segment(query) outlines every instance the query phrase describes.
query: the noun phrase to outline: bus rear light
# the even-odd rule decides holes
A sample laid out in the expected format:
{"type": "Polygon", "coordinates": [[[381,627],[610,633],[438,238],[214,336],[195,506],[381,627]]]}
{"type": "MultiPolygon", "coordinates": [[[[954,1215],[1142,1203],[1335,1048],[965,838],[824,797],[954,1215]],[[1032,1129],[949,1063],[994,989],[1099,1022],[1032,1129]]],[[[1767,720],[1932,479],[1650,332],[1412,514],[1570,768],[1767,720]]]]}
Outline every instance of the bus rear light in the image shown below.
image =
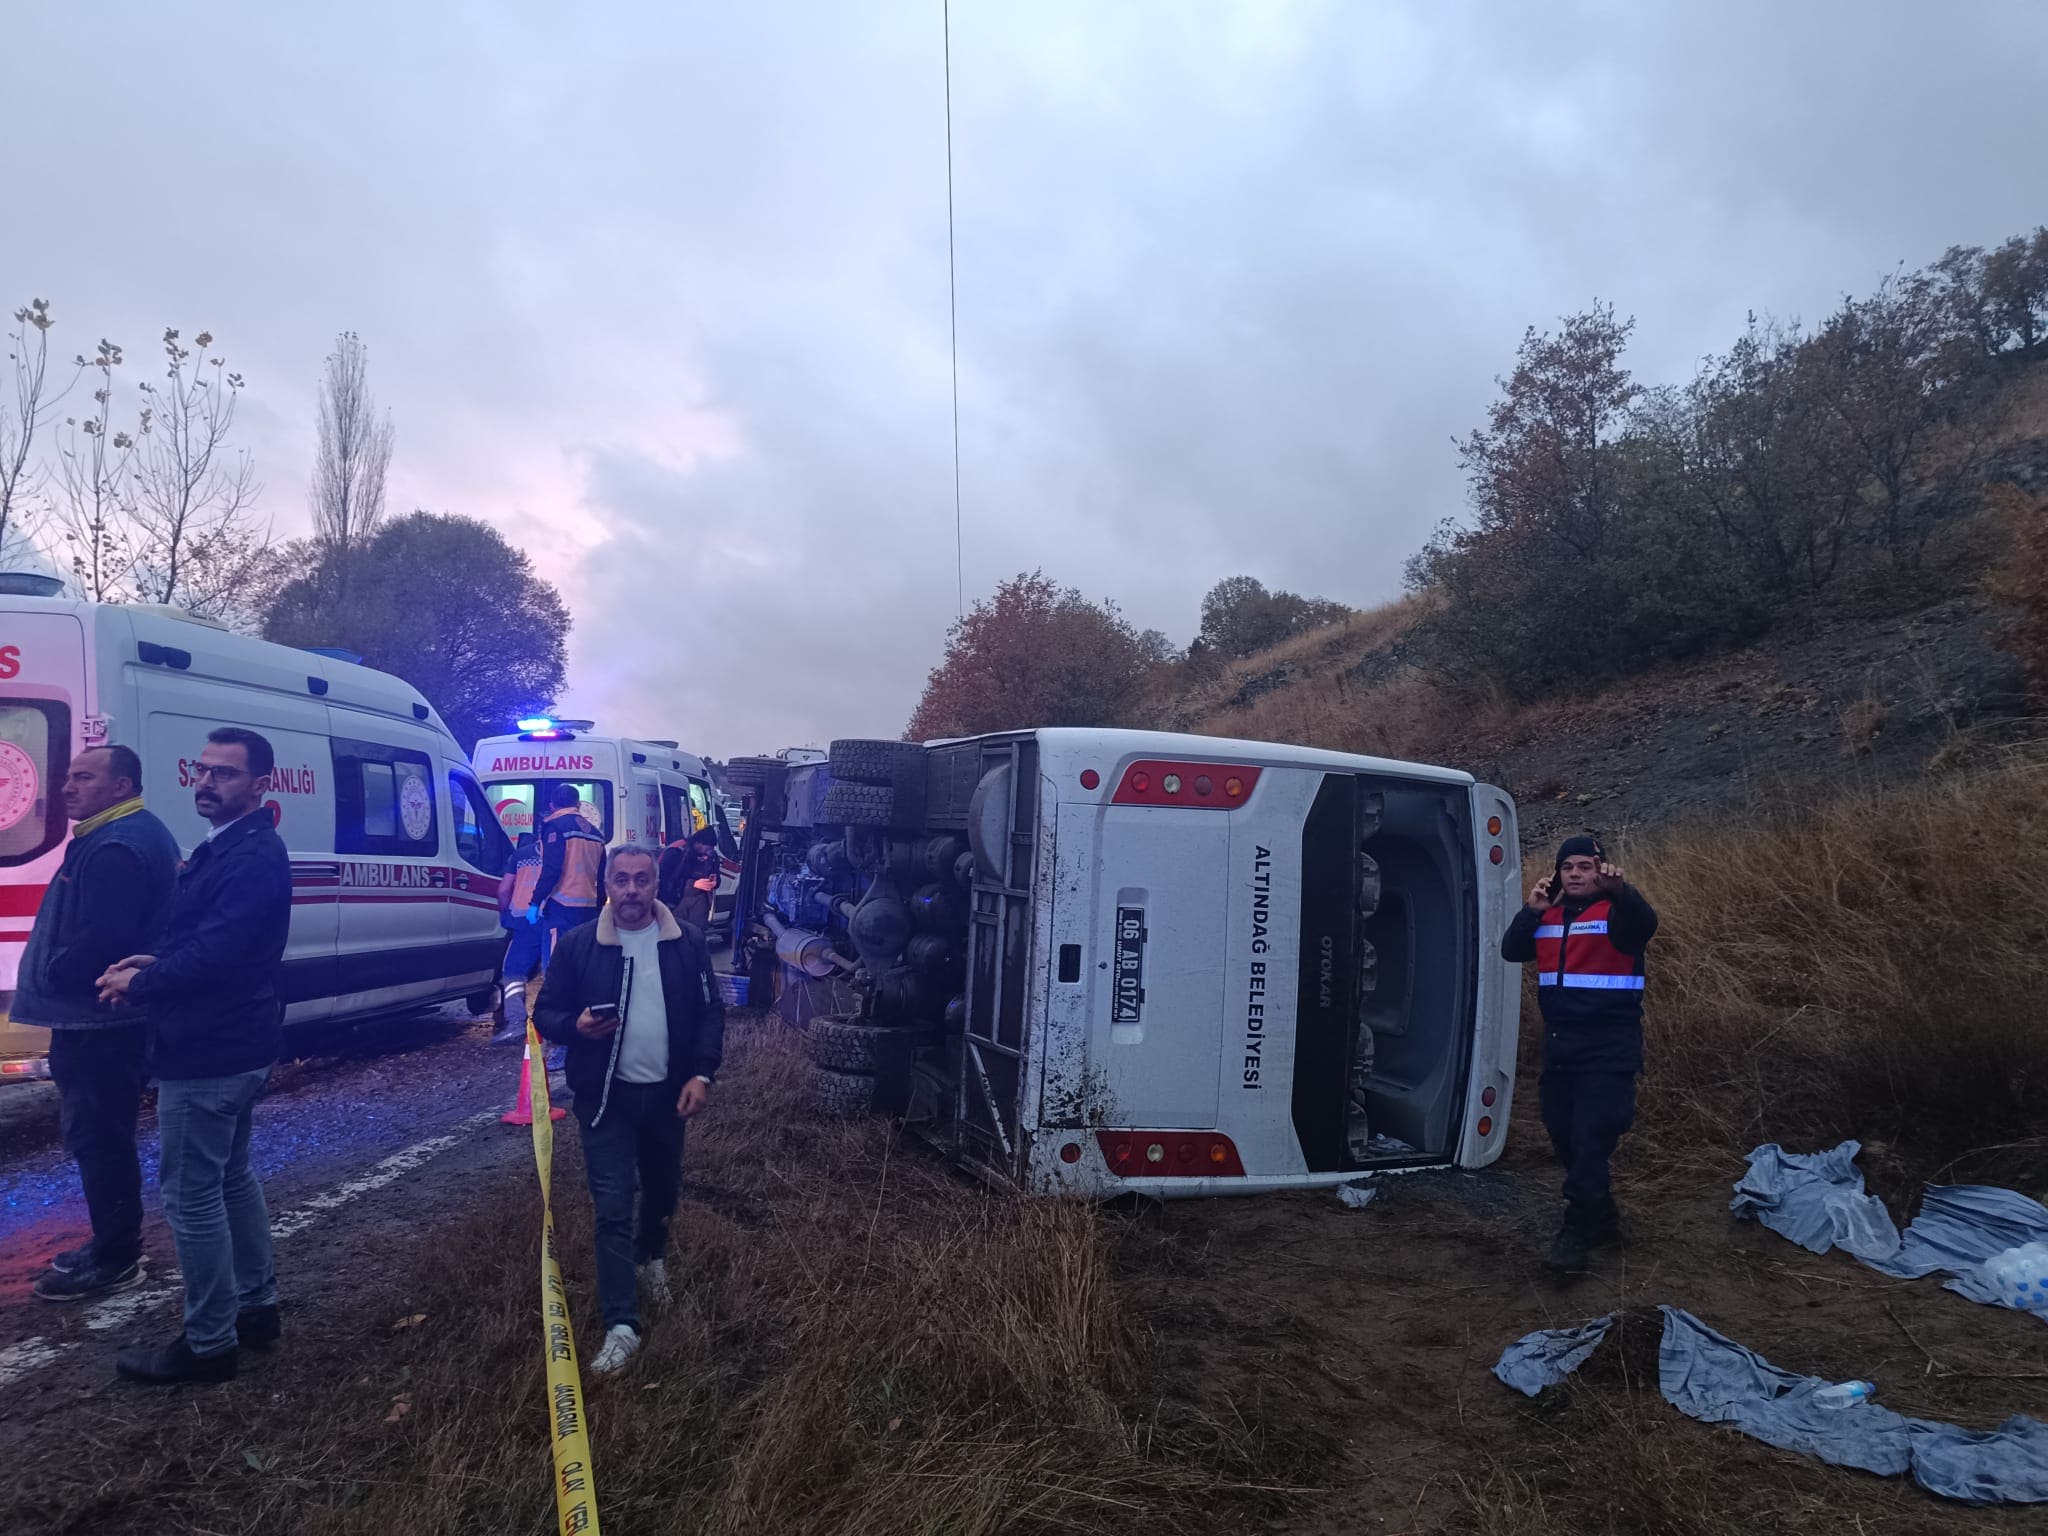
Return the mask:
{"type": "Polygon", "coordinates": [[[1494,1123],[1491,1116],[1482,1116],[1477,1123],[1477,1132],[1480,1137],[1485,1138],[1492,1134],[1494,1123]]]}
{"type": "Polygon", "coordinates": [[[1112,1173],[1137,1177],[1193,1177],[1216,1176],[1243,1177],[1246,1171],[1230,1137],[1211,1131],[1100,1131],[1096,1133],[1101,1152],[1112,1173]]]}
{"type": "Polygon", "coordinates": [[[1082,1154],[1082,1148],[1078,1143],[1068,1142],[1061,1146],[1059,1155],[1063,1162],[1070,1165],[1080,1162],[1082,1154]]]}
{"type": "Polygon", "coordinates": [[[1092,791],[1098,788],[1101,782],[1099,773],[1091,768],[1083,771],[1078,778],[1083,789],[1092,791]]]}
{"type": "Polygon", "coordinates": [[[1491,1108],[1497,1102],[1497,1093],[1494,1087],[1488,1086],[1481,1091],[1481,1102],[1484,1107],[1491,1108]]]}
{"type": "Polygon", "coordinates": [[[1492,864],[1498,866],[1504,862],[1504,852],[1503,847],[1497,844],[1491,848],[1489,857],[1492,864]]]}
{"type": "Polygon", "coordinates": [[[1499,837],[1503,829],[1503,821],[1498,815],[1489,818],[1486,824],[1488,836],[1499,837]]]}
{"type": "Polygon", "coordinates": [[[1184,806],[1227,810],[1246,801],[1257,783],[1261,770],[1256,768],[1230,768],[1219,777],[1215,765],[1151,760],[1130,764],[1123,772],[1111,801],[1120,805],[1184,806]]]}

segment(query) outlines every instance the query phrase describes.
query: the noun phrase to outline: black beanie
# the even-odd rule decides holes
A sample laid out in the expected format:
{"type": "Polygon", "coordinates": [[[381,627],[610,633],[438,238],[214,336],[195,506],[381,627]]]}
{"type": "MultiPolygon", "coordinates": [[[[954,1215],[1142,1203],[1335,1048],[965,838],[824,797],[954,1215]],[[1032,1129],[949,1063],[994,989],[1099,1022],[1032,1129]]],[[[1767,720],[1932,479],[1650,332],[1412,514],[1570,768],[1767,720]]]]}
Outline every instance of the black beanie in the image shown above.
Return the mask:
{"type": "Polygon", "coordinates": [[[1595,837],[1588,835],[1578,835],[1566,839],[1559,848],[1555,862],[1553,878],[1561,875],[1562,864],[1568,857],[1585,856],[1604,862],[1606,857],[1603,848],[1595,837]]]}

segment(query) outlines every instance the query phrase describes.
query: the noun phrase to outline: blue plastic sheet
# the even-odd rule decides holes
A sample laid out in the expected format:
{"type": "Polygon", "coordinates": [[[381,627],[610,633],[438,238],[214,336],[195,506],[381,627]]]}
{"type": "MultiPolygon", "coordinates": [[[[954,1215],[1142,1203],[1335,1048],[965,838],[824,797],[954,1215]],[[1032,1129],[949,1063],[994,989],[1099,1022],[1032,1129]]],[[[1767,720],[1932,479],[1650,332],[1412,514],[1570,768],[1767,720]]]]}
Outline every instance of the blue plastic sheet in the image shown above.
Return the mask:
{"type": "Polygon", "coordinates": [[[1816,1254],[1838,1247],[1873,1269],[1900,1278],[1917,1278],[1941,1271],[1951,1275],[1946,1288],[1986,1305],[2009,1305],[1981,1276],[1984,1262],[2014,1247],[2048,1239],[2048,1206],[2011,1190],[1986,1186],[1930,1186],[1924,1193],[1919,1213],[1901,1236],[1881,1203],[1867,1193],[1854,1161],[1861,1144],[1849,1140],[1828,1152],[1789,1154],[1776,1144],[1760,1146],[1748,1156],[1749,1170],[1736,1186],[1730,1210],[1738,1217],[1754,1219],[1816,1254]]]}
{"type": "MultiPolygon", "coordinates": [[[[1909,1474],[1932,1493],[1971,1504],[2048,1502],[2048,1424],[2016,1415],[1991,1431],[1970,1431],[1956,1425],[1902,1416],[1873,1401],[1840,1410],[1817,1403],[1816,1394],[1833,1383],[1786,1371],[1709,1327],[1688,1312],[1666,1306],[1659,1355],[1660,1390],[1669,1403],[1700,1422],[1726,1424],[1768,1444],[1881,1475],[1909,1474]]],[[[1530,1396],[1566,1378],[1592,1353],[1614,1323],[1611,1315],[1574,1328],[1535,1332],[1510,1345],[1494,1368],[1498,1379],[1530,1396]]]]}

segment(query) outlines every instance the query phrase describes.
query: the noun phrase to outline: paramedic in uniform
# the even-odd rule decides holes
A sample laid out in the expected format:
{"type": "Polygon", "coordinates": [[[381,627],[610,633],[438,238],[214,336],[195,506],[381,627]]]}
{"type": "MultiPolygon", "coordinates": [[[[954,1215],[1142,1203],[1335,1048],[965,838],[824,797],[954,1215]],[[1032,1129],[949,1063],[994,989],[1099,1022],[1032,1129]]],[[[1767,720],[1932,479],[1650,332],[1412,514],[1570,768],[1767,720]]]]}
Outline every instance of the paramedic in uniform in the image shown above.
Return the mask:
{"type": "Polygon", "coordinates": [[[606,880],[607,905],[599,919],[565,934],[549,964],[533,1013],[535,1027],[547,1041],[566,1046],[566,1074],[580,1131],[594,1211],[597,1282],[606,1338],[590,1369],[604,1375],[622,1368],[641,1347],[640,1284],[656,1306],[669,1300],[665,1263],[668,1222],[679,1194],[685,1120],[706,1106],[722,1054],[724,1011],[701,933],[679,923],[658,898],[657,849],[625,843],[611,853],[606,880]]]}
{"type": "Polygon", "coordinates": [[[1620,1217],[1610,1184],[1609,1161],[1621,1137],[1633,1126],[1637,1077],[1643,1066],[1644,953],[1658,926],[1657,915],[1589,835],[1564,841],[1552,876],[1538,882],[1502,940],[1501,955],[1512,963],[1536,962],[1544,1037],[1540,1094],[1542,1119],[1564,1171],[1565,1214],[1545,1262],[1566,1275],[1586,1271],[1592,1247],[1620,1239],[1620,1217]]]}
{"type": "Polygon", "coordinates": [[[540,827],[541,869],[526,912],[528,920],[541,922],[545,935],[544,962],[565,933],[596,917],[604,886],[605,850],[601,834],[581,812],[581,797],[574,785],[563,783],[551,792],[552,809],[540,827]]]}
{"type": "Polygon", "coordinates": [[[541,963],[544,931],[535,895],[541,873],[542,854],[537,837],[530,831],[521,834],[513,856],[511,879],[505,883],[505,897],[501,907],[501,926],[507,930],[508,942],[501,966],[501,997],[504,1025],[491,1039],[492,1044],[512,1043],[525,1039],[528,1013],[526,991],[531,975],[541,963]]]}

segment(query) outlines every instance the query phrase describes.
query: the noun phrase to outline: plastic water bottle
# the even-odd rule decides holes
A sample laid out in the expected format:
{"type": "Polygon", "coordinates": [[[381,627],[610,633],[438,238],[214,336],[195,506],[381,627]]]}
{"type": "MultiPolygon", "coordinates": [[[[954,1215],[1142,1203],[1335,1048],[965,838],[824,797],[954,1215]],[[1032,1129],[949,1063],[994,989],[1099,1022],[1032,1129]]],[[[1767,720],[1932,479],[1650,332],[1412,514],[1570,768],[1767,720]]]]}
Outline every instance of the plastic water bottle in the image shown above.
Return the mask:
{"type": "Polygon", "coordinates": [[[1860,1380],[1852,1380],[1829,1386],[1814,1394],[1813,1401],[1824,1408],[1832,1410],[1848,1409],[1859,1406],[1873,1398],[1877,1390],[1874,1383],[1860,1380]]]}
{"type": "Polygon", "coordinates": [[[2048,1240],[2019,1246],[1994,1256],[1983,1263],[1981,1273],[2005,1305],[2023,1310],[2048,1311],[2048,1240]]]}

